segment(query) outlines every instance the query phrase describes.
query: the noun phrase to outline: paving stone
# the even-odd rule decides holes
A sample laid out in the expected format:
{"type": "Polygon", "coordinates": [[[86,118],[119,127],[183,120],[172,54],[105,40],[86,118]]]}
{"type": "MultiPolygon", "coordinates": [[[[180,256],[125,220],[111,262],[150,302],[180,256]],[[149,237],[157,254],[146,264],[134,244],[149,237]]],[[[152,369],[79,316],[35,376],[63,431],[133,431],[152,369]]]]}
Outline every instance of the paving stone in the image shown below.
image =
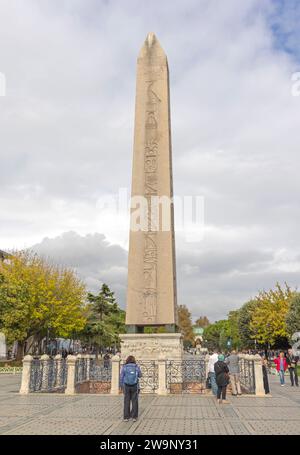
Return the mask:
{"type": "Polygon", "coordinates": [[[137,423],[122,421],[123,396],[80,394],[73,396],[67,396],[63,394],[32,394],[24,396],[18,394],[21,379],[6,375],[0,378],[0,434],[98,434],[127,435],[144,434],[168,435],[219,434],[224,435],[263,434],[300,434],[300,390],[292,387],[280,387],[277,377],[271,377],[270,381],[272,397],[263,398],[244,396],[240,398],[228,396],[229,404],[219,405],[215,397],[190,394],[164,396],[150,395],[141,395],[139,405],[139,419],[137,423]]]}

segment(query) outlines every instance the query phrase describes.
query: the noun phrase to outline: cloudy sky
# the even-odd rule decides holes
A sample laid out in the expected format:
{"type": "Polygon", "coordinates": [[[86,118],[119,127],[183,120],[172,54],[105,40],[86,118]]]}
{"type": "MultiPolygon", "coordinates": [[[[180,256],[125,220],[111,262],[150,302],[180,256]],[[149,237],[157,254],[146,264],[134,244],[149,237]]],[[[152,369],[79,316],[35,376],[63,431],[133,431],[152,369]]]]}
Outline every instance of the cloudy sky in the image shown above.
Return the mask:
{"type": "Polygon", "coordinates": [[[31,247],[61,263],[74,267],[93,291],[100,281],[106,281],[116,292],[120,303],[124,308],[127,273],[128,219],[125,212],[118,220],[114,213],[101,205],[101,198],[116,195],[121,187],[130,190],[133,138],[136,56],[148,32],[155,32],[168,56],[170,71],[174,184],[175,195],[203,195],[205,206],[203,241],[189,242],[180,230],[176,235],[178,301],[190,308],[194,316],[205,314],[213,320],[224,317],[230,309],[238,307],[261,289],[273,287],[277,280],[295,286],[300,285],[300,186],[299,181],[300,151],[300,97],[292,81],[293,74],[300,72],[300,4],[298,0],[167,0],[161,1],[127,0],[0,0],[0,71],[6,80],[6,96],[0,96],[0,249],[31,247]]]}

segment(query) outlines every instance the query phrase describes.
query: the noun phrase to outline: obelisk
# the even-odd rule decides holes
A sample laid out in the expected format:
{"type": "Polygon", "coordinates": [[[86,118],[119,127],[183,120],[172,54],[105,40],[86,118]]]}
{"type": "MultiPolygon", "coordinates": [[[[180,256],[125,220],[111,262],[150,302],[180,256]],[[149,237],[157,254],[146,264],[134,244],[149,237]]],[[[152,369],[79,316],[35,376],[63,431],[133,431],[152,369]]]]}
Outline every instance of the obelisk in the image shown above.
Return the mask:
{"type": "Polygon", "coordinates": [[[132,178],[131,222],[130,227],[126,319],[127,335],[121,335],[123,355],[134,354],[139,358],[152,358],[163,352],[176,359],[182,355],[181,336],[177,331],[177,303],[173,199],[172,164],[169,77],[167,57],[154,33],[149,33],[139,54],[137,66],[134,144],[132,178]],[[145,334],[145,327],[164,327],[164,333],[145,334]],[[141,209],[144,200],[147,211],[146,215],[141,209]]]}

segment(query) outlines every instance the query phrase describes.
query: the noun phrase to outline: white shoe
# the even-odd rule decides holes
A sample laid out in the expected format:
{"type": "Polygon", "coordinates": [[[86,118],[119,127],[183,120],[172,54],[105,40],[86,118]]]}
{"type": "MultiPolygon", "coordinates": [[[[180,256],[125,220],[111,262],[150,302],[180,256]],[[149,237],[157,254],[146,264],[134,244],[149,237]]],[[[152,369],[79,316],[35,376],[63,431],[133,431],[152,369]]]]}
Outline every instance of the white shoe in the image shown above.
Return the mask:
{"type": "Polygon", "coordinates": [[[286,384],[281,384],[281,387],[284,387],[285,385],[286,384]]]}

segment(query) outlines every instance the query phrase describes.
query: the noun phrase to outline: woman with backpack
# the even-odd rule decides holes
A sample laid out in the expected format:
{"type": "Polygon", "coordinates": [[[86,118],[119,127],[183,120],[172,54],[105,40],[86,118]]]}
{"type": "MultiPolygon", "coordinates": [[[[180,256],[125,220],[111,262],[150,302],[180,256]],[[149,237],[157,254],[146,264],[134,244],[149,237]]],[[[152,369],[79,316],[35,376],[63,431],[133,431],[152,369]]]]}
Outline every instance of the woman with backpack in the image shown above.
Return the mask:
{"type": "Polygon", "coordinates": [[[217,395],[218,403],[220,404],[229,402],[226,399],[226,392],[227,386],[229,383],[229,370],[225,362],[224,363],[225,357],[222,353],[218,357],[218,361],[214,364],[214,368],[216,377],[216,381],[218,388],[217,395]],[[221,397],[222,394],[222,399],[221,397]]]}
{"type": "Polygon", "coordinates": [[[134,356],[129,356],[126,361],[121,370],[120,383],[124,393],[124,421],[128,421],[131,417],[135,422],[138,417],[138,408],[139,378],[142,376],[140,368],[136,363],[134,356]]]}

